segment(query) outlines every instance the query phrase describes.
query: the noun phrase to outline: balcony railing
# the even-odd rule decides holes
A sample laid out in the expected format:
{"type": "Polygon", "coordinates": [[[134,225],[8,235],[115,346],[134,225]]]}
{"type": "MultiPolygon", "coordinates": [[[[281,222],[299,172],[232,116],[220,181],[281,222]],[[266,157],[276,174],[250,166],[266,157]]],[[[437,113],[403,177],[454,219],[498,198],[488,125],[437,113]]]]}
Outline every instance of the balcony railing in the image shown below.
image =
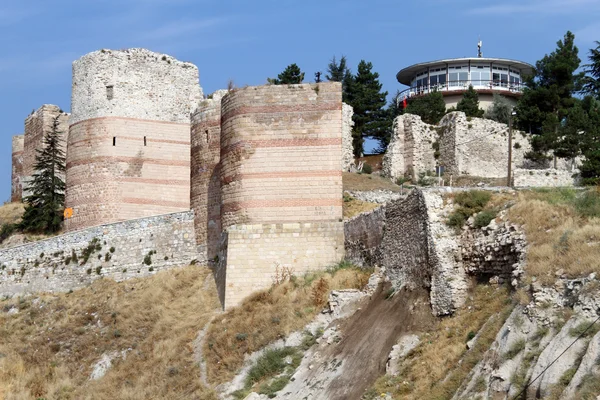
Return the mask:
{"type": "Polygon", "coordinates": [[[503,81],[493,80],[482,80],[466,81],[451,81],[441,84],[437,84],[425,86],[417,86],[411,87],[401,92],[399,98],[399,102],[415,96],[419,96],[431,93],[435,91],[445,92],[460,91],[467,90],[471,84],[475,90],[482,90],[503,91],[517,93],[521,93],[525,85],[522,83],[511,83],[503,81]]]}

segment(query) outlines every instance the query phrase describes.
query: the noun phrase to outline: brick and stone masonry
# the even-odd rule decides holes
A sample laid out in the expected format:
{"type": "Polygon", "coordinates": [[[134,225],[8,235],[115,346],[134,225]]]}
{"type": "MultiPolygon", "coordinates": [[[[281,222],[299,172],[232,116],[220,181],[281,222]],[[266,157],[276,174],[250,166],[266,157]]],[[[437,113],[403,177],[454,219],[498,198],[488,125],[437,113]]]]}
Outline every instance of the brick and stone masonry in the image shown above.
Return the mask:
{"type": "Polygon", "coordinates": [[[252,292],[270,286],[277,269],[286,268],[297,274],[331,265],[341,260],[344,254],[344,234],[342,222],[342,179],[340,165],[342,154],[342,116],[341,85],[336,82],[319,84],[277,85],[243,88],[232,91],[222,99],[221,130],[221,219],[225,233],[221,243],[217,283],[225,309],[235,305],[252,292]]]}
{"type": "Polygon", "coordinates": [[[51,131],[55,117],[59,118],[58,130],[61,134],[62,140],[60,141],[62,150],[66,152],[66,145],[68,133],[69,114],[62,111],[59,106],[48,104],[44,104],[25,119],[25,126],[24,141],[22,163],[22,176],[20,181],[22,189],[22,198],[28,195],[27,187],[35,171],[34,165],[37,151],[43,149],[43,138],[51,131]]]}
{"type": "Polygon", "coordinates": [[[66,182],[67,186],[65,206],[73,209],[73,217],[65,222],[66,231],[70,231],[96,225],[186,210],[190,210],[190,113],[194,110],[202,96],[197,67],[192,64],[181,62],[169,56],[142,49],[131,49],[122,51],[102,50],[89,53],[73,63],[72,113],[70,123],[67,158],[66,182]]]}
{"type": "Polygon", "coordinates": [[[205,250],[207,259],[212,260],[217,256],[220,237],[222,229],[221,220],[220,163],[221,111],[221,99],[228,91],[221,90],[212,94],[211,98],[202,101],[196,111],[192,114],[191,123],[191,187],[190,198],[191,206],[196,215],[195,222],[196,241],[199,246],[206,246],[205,250]]]}
{"type": "Polygon", "coordinates": [[[22,200],[22,184],[21,180],[23,175],[23,161],[24,139],[24,135],[17,135],[12,137],[12,163],[11,186],[11,202],[18,202],[22,200]]]}

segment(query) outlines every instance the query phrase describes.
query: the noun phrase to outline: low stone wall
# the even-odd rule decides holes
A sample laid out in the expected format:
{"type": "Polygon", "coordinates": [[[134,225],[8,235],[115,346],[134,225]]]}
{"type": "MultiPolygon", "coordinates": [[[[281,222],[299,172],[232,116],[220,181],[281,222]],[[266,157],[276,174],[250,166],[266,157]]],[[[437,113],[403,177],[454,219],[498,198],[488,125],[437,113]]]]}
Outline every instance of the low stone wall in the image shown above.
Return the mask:
{"type": "Polygon", "coordinates": [[[7,296],[37,292],[66,291],[83,287],[102,277],[112,278],[118,281],[150,275],[160,270],[187,265],[198,257],[194,229],[194,212],[188,211],[99,226],[58,236],[37,242],[0,250],[0,296],[7,296]]]}
{"type": "Polygon", "coordinates": [[[357,265],[363,267],[371,267],[381,265],[382,261],[382,257],[381,246],[383,239],[385,220],[385,206],[380,206],[374,210],[364,213],[344,222],[345,250],[345,259],[357,265]]]}
{"type": "Polygon", "coordinates": [[[238,305],[244,298],[256,291],[267,288],[273,284],[275,280],[284,278],[288,273],[300,275],[313,270],[319,270],[336,264],[344,258],[344,227],[342,222],[313,222],[309,223],[294,223],[235,225],[228,227],[221,242],[221,250],[219,256],[219,265],[216,272],[217,286],[225,309],[238,305]]]}
{"type": "Polygon", "coordinates": [[[577,179],[572,176],[576,173],[572,171],[553,169],[516,169],[513,173],[514,185],[518,187],[569,187],[577,185],[577,179]]]}

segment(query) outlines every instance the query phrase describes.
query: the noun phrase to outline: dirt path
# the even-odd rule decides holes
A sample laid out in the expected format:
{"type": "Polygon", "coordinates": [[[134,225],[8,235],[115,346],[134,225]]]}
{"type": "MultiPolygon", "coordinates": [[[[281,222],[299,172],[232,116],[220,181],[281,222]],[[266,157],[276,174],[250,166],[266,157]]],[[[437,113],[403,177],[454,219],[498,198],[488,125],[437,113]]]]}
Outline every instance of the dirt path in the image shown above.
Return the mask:
{"type": "Polygon", "coordinates": [[[393,345],[397,343],[398,338],[405,334],[422,332],[429,329],[435,321],[428,303],[428,296],[426,290],[412,291],[402,291],[387,299],[389,285],[385,287],[380,286],[370,299],[364,299],[360,310],[337,327],[341,338],[337,344],[322,343],[304,361],[295,375],[295,380],[286,387],[277,398],[288,399],[317,399],[338,400],[359,399],[367,388],[371,386],[378,377],[385,373],[387,359],[393,345]]]}

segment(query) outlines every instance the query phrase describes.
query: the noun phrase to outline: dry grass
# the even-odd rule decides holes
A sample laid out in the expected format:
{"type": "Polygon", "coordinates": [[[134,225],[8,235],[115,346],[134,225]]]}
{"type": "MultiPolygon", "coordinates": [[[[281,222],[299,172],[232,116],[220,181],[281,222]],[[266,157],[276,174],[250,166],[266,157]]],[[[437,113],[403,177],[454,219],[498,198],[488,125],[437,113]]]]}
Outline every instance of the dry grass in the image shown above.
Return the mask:
{"type": "Polygon", "coordinates": [[[20,222],[25,208],[23,203],[17,202],[12,203],[7,203],[1,206],[0,207],[0,226],[4,224],[12,224],[20,222]]]}
{"type": "Polygon", "coordinates": [[[343,215],[344,219],[348,219],[358,215],[364,212],[368,212],[380,206],[376,203],[365,202],[354,198],[349,196],[345,196],[343,206],[343,215]]]}
{"type": "Polygon", "coordinates": [[[346,172],[343,172],[343,191],[357,191],[388,190],[400,193],[401,187],[395,184],[390,180],[375,174],[362,174],[346,172]]]}
{"type": "Polygon", "coordinates": [[[511,208],[508,215],[510,220],[519,224],[524,228],[529,245],[527,256],[526,271],[529,276],[535,276],[541,283],[550,284],[556,280],[556,272],[562,270],[567,277],[572,278],[584,276],[593,272],[600,273],[600,265],[598,261],[600,257],[600,218],[586,216],[590,209],[581,205],[580,200],[585,193],[577,193],[573,191],[557,190],[555,191],[529,191],[519,193],[516,205],[511,208]]]}
{"type": "Polygon", "coordinates": [[[362,288],[368,281],[370,272],[353,268],[345,268],[328,272],[314,273],[301,277],[293,277],[288,281],[272,287],[268,290],[256,293],[247,299],[239,306],[227,312],[211,324],[205,340],[205,354],[207,361],[207,372],[209,382],[217,384],[230,380],[238,369],[242,366],[245,354],[249,354],[262,348],[273,341],[285,337],[290,333],[301,329],[321,311],[330,290],[346,288],[362,288]]]}
{"type": "Polygon", "coordinates": [[[441,320],[432,331],[421,336],[421,344],[400,363],[400,373],[398,377],[383,376],[376,384],[377,393],[392,393],[395,399],[450,399],[475,365],[482,358],[514,306],[507,289],[481,285],[474,288],[466,305],[453,316],[441,320]],[[472,350],[467,351],[465,342],[477,332],[481,334],[472,350]]]}
{"type": "Polygon", "coordinates": [[[4,357],[0,358],[0,399],[151,399],[207,399],[216,398],[213,392],[200,384],[200,369],[194,359],[193,340],[220,307],[211,273],[206,267],[191,266],[184,268],[161,272],[150,278],[133,280],[117,283],[106,278],[95,282],[89,287],[67,294],[47,294],[28,298],[4,300],[0,305],[0,350],[4,357]],[[93,366],[103,354],[126,351],[126,358],[114,361],[113,366],[103,378],[96,381],[88,380],[93,366]],[[14,307],[20,311],[10,316],[6,311],[14,307]]]}
{"type": "MultiPolygon", "coordinates": [[[[461,176],[453,179],[452,184],[453,187],[473,187],[482,182],[490,186],[499,187],[506,186],[507,180],[506,178],[489,178],[481,177],[465,176],[461,176]]],[[[449,176],[444,176],[445,184],[450,185],[450,180],[449,176]]]]}

